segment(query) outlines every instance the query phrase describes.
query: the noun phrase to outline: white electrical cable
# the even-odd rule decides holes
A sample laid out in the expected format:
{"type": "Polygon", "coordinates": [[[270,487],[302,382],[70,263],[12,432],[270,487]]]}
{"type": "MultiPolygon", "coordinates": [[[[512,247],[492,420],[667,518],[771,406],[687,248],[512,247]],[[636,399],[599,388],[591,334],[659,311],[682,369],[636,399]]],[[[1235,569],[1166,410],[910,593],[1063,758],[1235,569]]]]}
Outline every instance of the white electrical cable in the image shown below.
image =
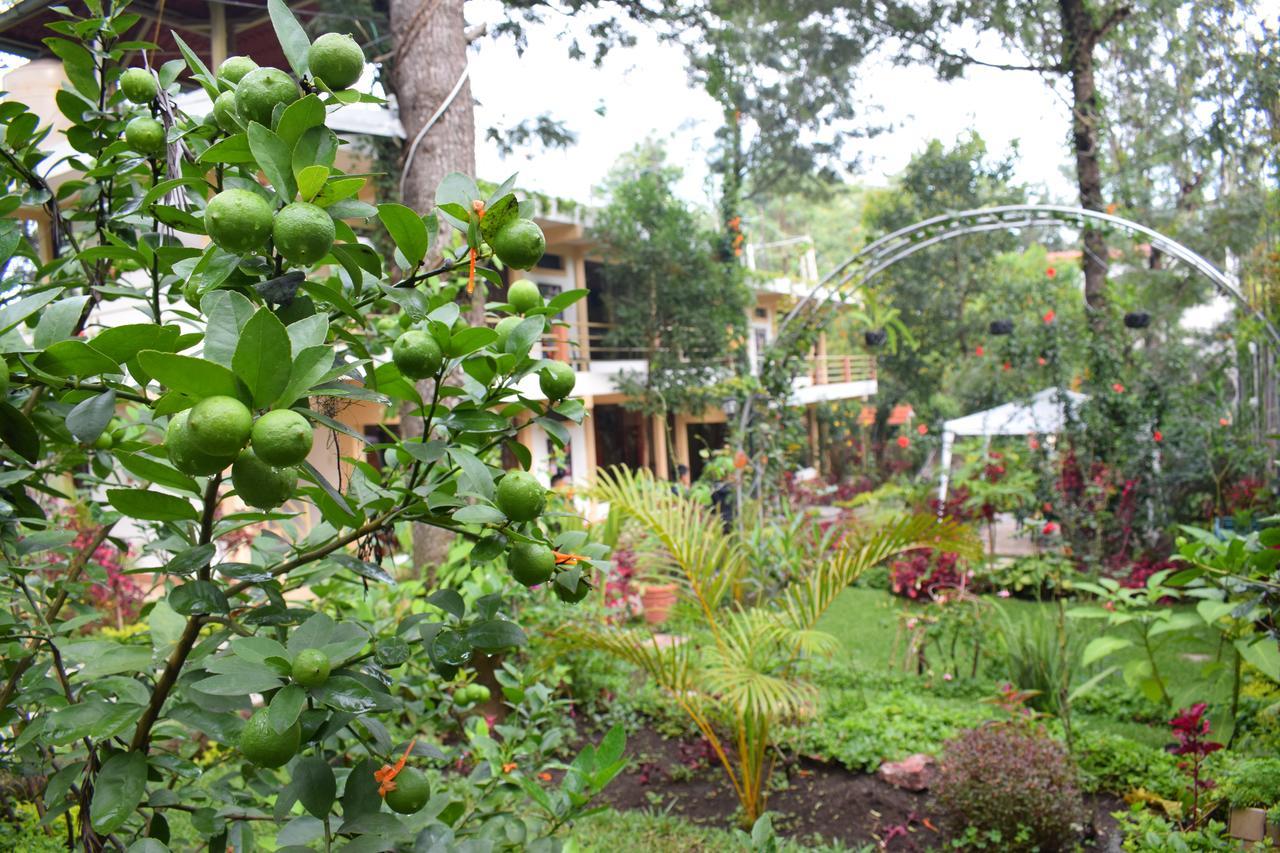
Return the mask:
{"type": "Polygon", "coordinates": [[[449,95],[418,132],[409,148],[404,164],[399,185],[399,194],[402,200],[404,199],[405,181],[409,174],[416,151],[419,145],[430,130],[446,111],[458,95],[469,76],[470,67],[468,61],[449,95]]]}

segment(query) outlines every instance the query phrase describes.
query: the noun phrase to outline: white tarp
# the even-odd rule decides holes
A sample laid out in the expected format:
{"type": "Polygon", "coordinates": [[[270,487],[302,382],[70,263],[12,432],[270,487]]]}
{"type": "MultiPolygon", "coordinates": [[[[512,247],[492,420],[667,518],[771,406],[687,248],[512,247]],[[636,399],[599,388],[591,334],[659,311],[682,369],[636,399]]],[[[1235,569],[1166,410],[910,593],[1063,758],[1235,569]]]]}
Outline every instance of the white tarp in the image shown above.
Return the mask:
{"type": "Polygon", "coordinates": [[[1087,395],[1065,389],[1046,388],[1024,401],[1009,402],[993,408],[944,422],[941,448],[939,500],[945,503],[948,486],[953,446],[956,436],[971,436],[1046,435],[1060,433],[1066,424],[1068,409],[1075,411],[1088,399],[1087,395]]]}

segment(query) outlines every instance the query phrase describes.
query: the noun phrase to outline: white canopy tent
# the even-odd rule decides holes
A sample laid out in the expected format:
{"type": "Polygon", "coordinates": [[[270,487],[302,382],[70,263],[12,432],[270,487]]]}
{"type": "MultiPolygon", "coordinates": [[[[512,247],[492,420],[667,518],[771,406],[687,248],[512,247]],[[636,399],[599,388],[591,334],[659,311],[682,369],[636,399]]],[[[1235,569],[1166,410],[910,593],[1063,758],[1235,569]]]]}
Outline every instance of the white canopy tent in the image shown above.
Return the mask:
{"type": "Polygon", "coordinates": [[[940,467],[939,501],[945,503],[949,482],[954,440],[958,436],[998,436],[1044,434],[1056,434],[1064,429],[1069,409],[1074,412],[1089,397],[1080,393],[1058,388],[1045,388],[1025,401],[1009,402],[993,408],[944,422],[943,427],[940,467]]]}

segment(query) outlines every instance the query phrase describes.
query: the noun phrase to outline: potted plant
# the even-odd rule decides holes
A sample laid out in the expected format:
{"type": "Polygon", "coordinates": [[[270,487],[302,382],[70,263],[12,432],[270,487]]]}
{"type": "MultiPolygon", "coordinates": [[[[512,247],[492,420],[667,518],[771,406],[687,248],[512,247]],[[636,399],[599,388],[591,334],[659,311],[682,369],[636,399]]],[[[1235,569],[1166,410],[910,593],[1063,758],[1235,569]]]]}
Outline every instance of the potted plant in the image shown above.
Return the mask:
{"type": "Polygon", "coordinates": [[[652,625],[658,625],[664,623],[669,617],[672,609],[678,597],[678,584],[668,581],[666,582],[643,582],[639,585],[641,592],[641,603],[645,620],[652,625]]]}
{"type": "Polygon", "coordinates": [[[1125,326],[1130,329],[1143,329],[1148,327],[1151,320],[1151,315],[1147,312],[1141,310],[1136,312],[1129,312],[1124,315],[1123,321],[1125,326]]]}
{"type": "Polygon", "coordinates": [[[1280,844],[1280,758],[1251,758],[1238,761],[1230,768],[1222,785],[1223,792],[1230,806],[1229,835],[1250,844],[1267,839],[1280,844]]]}
{"type": "Polygon", "coordinates": [[[886,346],[886,351],[890,354],[896,354],[900,341],[912,346],[916,344],[909,330],[900,318],[900,311],[885,302],[873,291],[868,291],[863,308],[865,321],[870,328],[864,332],[864,340],[868,347],[886,346]]]}
{"type": "Polygon", "coordinates": [[[1006,336],[1012,334],[1014,327],[1013,321],[1009,319],[1001,319],[992,321],[989,325],[989,331],[991,335],[998,336],[1006,336]]]}

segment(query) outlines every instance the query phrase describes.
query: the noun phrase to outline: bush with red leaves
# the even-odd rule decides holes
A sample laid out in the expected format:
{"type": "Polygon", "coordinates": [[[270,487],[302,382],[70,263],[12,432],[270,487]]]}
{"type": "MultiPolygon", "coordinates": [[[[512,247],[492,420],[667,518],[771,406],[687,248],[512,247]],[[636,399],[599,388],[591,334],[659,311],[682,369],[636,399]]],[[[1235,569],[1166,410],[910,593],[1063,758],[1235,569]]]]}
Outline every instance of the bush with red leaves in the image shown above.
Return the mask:
{"type": "Polygon", "coordinates": [[[1002,849],[1053,851],[1071,849],[1078,837],[1085,814],[1074,768],[1065,747],[1036,728],[1012,724],[990,724],[963,732],[944,746],[938,783],[935,789],[937,806],[947,823],[958,833],[971,826],[981,831],[998,831],[1010,845],[1002,849]],[[1022,836],[1026,842],[1014,841],[1022,836]]]}
{"type": "Polygon", "coordinates": [[[940,552],[931,549],[912,551],[905,559],[893,562],[890,575],[890,588],[893,593],[912,599],[931,599],[939,590],[971,587],[958,554],[951,552],[940,552]]]}

